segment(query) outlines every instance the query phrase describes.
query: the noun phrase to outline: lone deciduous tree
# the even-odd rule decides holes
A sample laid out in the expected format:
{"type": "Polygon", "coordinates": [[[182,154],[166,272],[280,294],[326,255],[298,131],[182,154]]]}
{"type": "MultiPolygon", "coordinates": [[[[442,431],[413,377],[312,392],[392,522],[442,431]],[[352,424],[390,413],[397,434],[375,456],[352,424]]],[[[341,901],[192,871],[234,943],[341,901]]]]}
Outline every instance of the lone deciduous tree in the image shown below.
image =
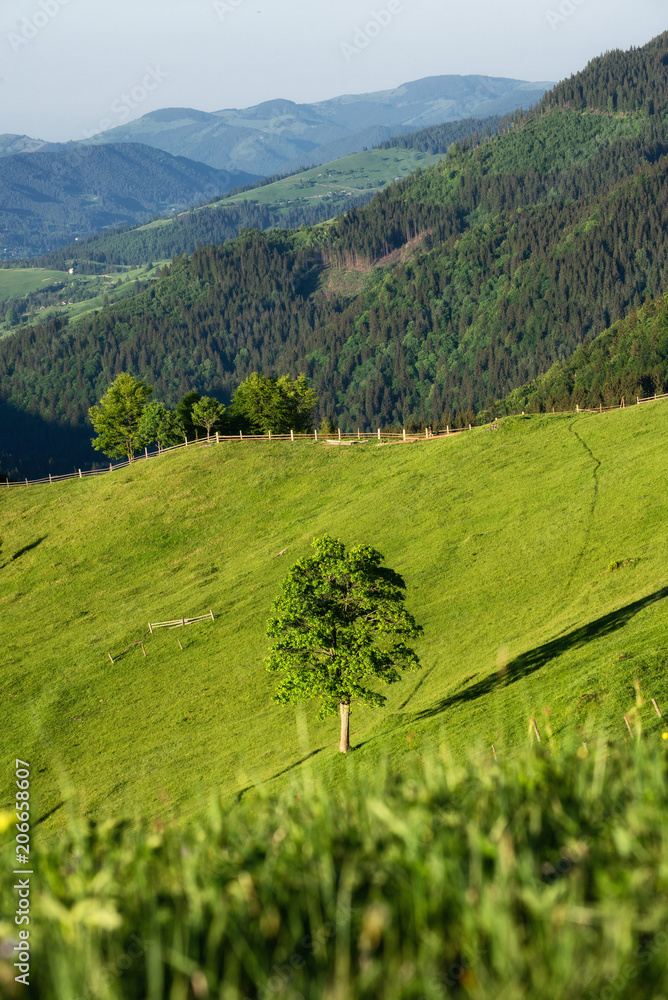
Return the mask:
{"type": "Polygon", "coordinates": [[[136,379],[128,373],[120,373],[102,398],[99,405],[89,408],[89,417],[98,436],[92,443],[94,448],[101,451],[111,458],[127,455],[129,461],[133,461],[135,452],[147,442],[140,430],[140,421],[153,389],[140,379],[136,379]]]}
{"type": "Polygon", "coordinates": [[[205,428],[207,432],[207,439],[211,434],[212,428],[221,422],[225,413],[225,406],[217,401],[215,398],[205,397],[197,401],[192,408],[191,415],[193,423],[197,426],[205,428]]]}
{"type": "Polygon", "coordinates": [[[273,605],[267,627],[267,636],[275,640],[266,663],[268,670],[284,672],[275,697],[280,704],[294,703],[314,697],[322,698],[319,719],[339,712],[341,723],[340,751],[345,754],[349,748],[349,714],[354,702],[380,708],[387,699],[366,685],[375,679],[388,685],[400,681],[400,670],[420,668],[418,656],[403,640],[417,636],[423,631],[405,607],[405,582],[397,573],[381,565],[384,556],[369,546],[361,545],[346,551],[341,541],[326,535],[313,541],[314,556],[300,560],[291,568],[283,582],[281,592],[273,605]]]}

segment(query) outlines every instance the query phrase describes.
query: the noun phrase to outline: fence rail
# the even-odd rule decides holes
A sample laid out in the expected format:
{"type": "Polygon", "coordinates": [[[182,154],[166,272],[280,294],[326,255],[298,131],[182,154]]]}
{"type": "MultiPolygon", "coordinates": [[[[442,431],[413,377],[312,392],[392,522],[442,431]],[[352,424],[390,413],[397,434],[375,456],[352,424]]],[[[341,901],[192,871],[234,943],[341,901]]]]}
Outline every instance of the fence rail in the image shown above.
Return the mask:
{"type": "MultiPolygon", "coordinates": [[[[127,460],[116,464],[110,462],[109,467],[89,470],[78,470],[70,474],[52,475],[34,480],[6,481],[0,488],[9,488],[49,484],[101,475],[127,468],[137,462],[151,459],[189,447],[203,447],[226,443],[271,443],[281,441],[306,441],[334,446],[341,444],[367,443],[372,440],[382,443],[433,441],[472,430],[470,426],[462,428],[448,428],[437,433],[426,430],[424,434],[402,432],[384,432],[379,428],[375,433],[365,434],[359,430],[355,433],[338,432],[336,437],[320,438],[317,430],[312,434],[290,434],[245,435],[241,432],[237,435],[222,435],[218,433],[182,443],[150,452],[145,447],[143,455],[138,455],[131,461],[127,460]]],[[[556,411],[553,407],[552,414],[559,415],[574,413],[603,413],[626,408],[626,403],[623,398],[619,405],[594,408],[581,408],[577,406],[575,411],[556,411]]],[[[636,397],[636,405],[668,399],[668,393],[644,398],[636,397]]]]}
{"type": "Polygon", "coordinates": [[[155,629],[164,628],[171,628],[187,626],[191,624],[208,620],[215,620],[214,615],[211,609],[208,614],[192,618],[183,618],[166,622],[152,623],[148,622],[149,632],[151,635],[155,629]]]}
{"type": "MultiPolygon", "coordinates": [[[[142,653],[146,657],[145,641],[154,634],[154,630],[160,628],[172,628],[181,627],[204,621],[215,620],[213,611],[211,609],[208,614],[191,618],[187,618],[183,617],[172,621],[156,623],[148,623],[148,631],[138,640],[131,643],[113,657],[111,653],[106,654],[113,665],[114,664],[137,646],[141,647],[142,653]]],[[[180,639],[178,641],[179,647],[183,649],[180,639]]]]}

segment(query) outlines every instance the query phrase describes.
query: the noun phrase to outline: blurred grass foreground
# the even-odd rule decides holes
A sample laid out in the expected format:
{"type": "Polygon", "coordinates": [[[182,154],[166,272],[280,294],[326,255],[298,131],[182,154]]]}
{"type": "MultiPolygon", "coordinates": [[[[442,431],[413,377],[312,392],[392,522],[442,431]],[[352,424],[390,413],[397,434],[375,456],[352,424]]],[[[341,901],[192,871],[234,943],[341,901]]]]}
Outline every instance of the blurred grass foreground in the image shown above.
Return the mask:
{"type": "MultiPolygon", "coordinates": [[[[66,837],[50,845],[36,839],[30,931],[30,987],[15,983],[12,947],[18,940],[11,875],[3,879],[0,933],[0,995],[48,1000],[232,1000],[277,998],[315,1000],[436,1000],[447,997],[557,999],[668,998],[668,741],[655,737],[614,748],[604,743],[561,749],[545,744],[507,760],[453,761],[447,752],[419,759],[399,775],[382,768],[372,778],[358,770],[354,757],[343,762],[334,791],[323,789],[307,767],[299,783],[275,797],[255,791],[230,810],[216,800],[188,826],[156,829],[140,823],[110,821],[97,825],[72,816],[66,837]]],[[[8,848],[2,852],[6,873],[14,867],[8,848]]]]}

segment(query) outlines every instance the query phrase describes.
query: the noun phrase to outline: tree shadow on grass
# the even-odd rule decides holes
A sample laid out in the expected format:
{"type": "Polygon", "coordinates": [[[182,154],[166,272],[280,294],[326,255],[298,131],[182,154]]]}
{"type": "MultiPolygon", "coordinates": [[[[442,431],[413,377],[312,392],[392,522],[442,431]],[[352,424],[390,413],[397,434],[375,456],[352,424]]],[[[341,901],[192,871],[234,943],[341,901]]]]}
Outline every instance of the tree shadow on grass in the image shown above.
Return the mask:
{"type": "Polygon", "coordinates": [[[39,546],[49,536],[42,536],[35,541],[25,546],[16,552],[14,554],[8,561],[0,566],[0,569],[3,569],[11,563],[15,561],[28,552],[39,546]]]}
{"type": "Polygon", "coordinates": [[[278,778],[299,767],[307,761],[322,752],[326,748],[322,747],[311,752],[301,759],[296,761],[283,769],[268,777],[254,784],[247,786],[236,793],[236,799],[239,803],[243,797],[247,792],[259,787],[278,778]]]}
{"type": "Polygon", "coordinates": [[[42,536],[33,542],[25,546],[16,552],[12,557],[11,561],[15,561],[23,555],[39,546],[49,536],[42,536]]]}
{"type": "Polygon", "coordinates": [[[443,699],[435,705],[415,714],[415,719],[426,719],[440,714],[449,708],[464,702],[475,700],[497,689],[505,687],[530,675],[567,651],[585,646],[592,641],[610,634],[624,627],[641,611],[651,605],[668,597],[668,587],[664,587],[652,594],[604,616],[567,634],[554,639],[517,657],[509,663],[505,671],[488,675],[481,680],[443,699]]]}

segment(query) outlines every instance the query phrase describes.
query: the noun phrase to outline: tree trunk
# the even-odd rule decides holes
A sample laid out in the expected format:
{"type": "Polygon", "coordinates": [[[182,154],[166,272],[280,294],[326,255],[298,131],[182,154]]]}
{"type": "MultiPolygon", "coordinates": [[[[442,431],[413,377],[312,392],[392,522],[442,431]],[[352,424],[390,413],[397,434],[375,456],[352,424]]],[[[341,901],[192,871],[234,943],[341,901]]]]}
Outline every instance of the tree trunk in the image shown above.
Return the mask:
{"type": "Polygon", "coordinates": [[[341,702],[340,705],[341,727],[341,736],[339,749],[341,753],[347,753],[350,747],[349,738],[349,726],[350,702],[341,702]]]}

